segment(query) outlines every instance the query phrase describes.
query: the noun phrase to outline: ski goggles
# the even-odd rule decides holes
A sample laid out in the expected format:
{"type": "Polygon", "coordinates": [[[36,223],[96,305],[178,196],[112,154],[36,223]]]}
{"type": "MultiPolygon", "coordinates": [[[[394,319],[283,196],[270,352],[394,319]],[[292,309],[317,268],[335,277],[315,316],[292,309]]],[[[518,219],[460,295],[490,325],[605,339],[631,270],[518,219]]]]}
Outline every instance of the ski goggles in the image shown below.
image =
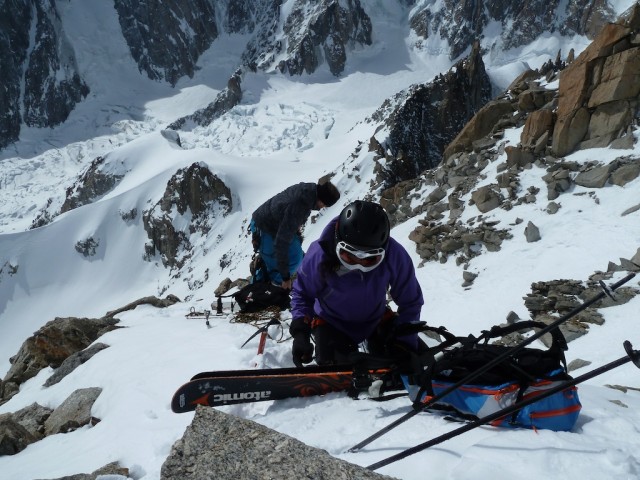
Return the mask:
{"type": "Polygon", "coordinates": [[[380,265],[385,255],[385,248],[379,248],[363,251],[343,241],[339,241],[336,246],[336,253],[342,265],[349,270],[359,270],[365,272],[371,271],[380,265]]]}

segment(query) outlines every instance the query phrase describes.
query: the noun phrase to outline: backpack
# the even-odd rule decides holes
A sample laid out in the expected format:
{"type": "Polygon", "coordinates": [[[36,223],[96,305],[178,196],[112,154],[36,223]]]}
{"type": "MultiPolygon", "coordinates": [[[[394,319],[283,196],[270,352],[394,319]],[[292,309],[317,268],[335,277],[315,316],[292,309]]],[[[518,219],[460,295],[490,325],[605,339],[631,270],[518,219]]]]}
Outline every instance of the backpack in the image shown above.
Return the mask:
{"type": "MultiPolygon", "coordinates": [[[[565,339],[559,329],[551,331],[552,343],[548,349],[524,348],[473,380],[473,384],[463,385],[445,396],[429,408],[444,410],[463,418],[473,420],[487,416],[571,379],[567,372],[564,352],[567,348],[565,339]]],[[[449,334],[445,341],[414,359],[414,373],[400,376],[416,408],[427,399],[439,394],[513,347],[488,343],[492,339],[524,330],[547,327],[542,322],[523,321],[504,327],[496,326],[476,337],[454,337],[449,334]]],[[[558,431],[568,431],[574,427],[581,409],[577,388],[573,386],[527,406],[512,414],[491,422],[493,426],[538,428],[558,431]]]]}
{"type": "Polygon", "coordinates": [[[259,282],[250,283],[231,295],[222,296],[218,297],[232,297],[238,304],[241,313],[250,313],[262,311],[270,307],[277,307],[281,310],[290,309],[290,298],[289,291],[267,281],[257,281],[259,282]]]}

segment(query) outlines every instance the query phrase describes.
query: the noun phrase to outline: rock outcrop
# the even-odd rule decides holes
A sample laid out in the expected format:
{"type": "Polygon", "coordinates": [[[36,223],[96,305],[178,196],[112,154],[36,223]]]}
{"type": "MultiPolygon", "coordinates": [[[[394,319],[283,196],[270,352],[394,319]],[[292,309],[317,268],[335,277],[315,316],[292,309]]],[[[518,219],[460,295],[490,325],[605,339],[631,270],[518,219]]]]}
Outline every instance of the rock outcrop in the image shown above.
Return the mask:
{"type": "Polygon", "coordinates": [[[66,189],[66,197],[62,205],[59,210],[53,211],[48,204],[36,217],[32,223],[31,228],[37,228],[45,225],[49,223],[56,217],[61,214],[84,205],[91,203],[97,200],[113,189],[119,182],[123,178],[123,174],[116,174],[105,171],[106,161],[106,157],[97,157],[90,164],[78,177],[76,181],[66,189]]]}
{"type": "Polygon", "coordinates": [[[119,320],[113,317],[118,313],[132,309],[139,305],[149,304],[162,309],[180,301],[172,294],[163,299],[152,297],[144,297],[111,312],[100,318],[79,318],[75,317],[57,318],[48,322],[22,344],[17,354],[10,358],[11,367],[0,384],[0,404],[5,403],[17,393],[21,384],[37,375],[43,368],[51,367],[57,370],[45,383],[45,387],[56,384],[77,367],[90,359],[109,346],[102,343],[92,343],[104,334],[118,328],[119,320]]]}
{"type": "Polygon", "coordinates": [[[370,150],[375,150],[377,158],[386,160],[379,172],[379,180],[388,188],[403,181],[415,178],[424,170],[436,167],[441,161],[446,146],[491,97],[491,85],[483,63],[479,44],[475,43],[470,55],[459,62],[445,74],[439,76],[430,83],[414,86],[407,92],[399,95],[394,100],[397,106],[391,107],[390,102],[385,104],[374,113],[371,120],[377,122],[384,120],[384,133],[377,133],[370,141],[370,150]]]}
{"type": "Polygon", "coordinates": [[[71,318],[57,318],[47,323],[24,342],[16,355],[10,359],[11,366],[0,385],[0,403],[4,403],[17,393],[20,384],[37,375],[40,370],[47,367],[57,368],[70,356],[85,349],[99,337],[105,333],[117,328],[118,320],[110,317],[98,318],[71,318]]]}
{"type": "Polygon", "coordinates": [[[101,388],[94,387],[92,388],[85,388],[76,390],[60,405],[52,412],[44,423],[45,429],[45,435],[50,435],[70,432],[89,424],[94,425],[100,421],[91,415],[91,410],[93,405],[102,392],[101,388]]]}
{"type": "Polygon", "coordinates": [[[197,111],[190,115],[181,118],[171,123],[167,128],[175,130],[189,130],[196,126],[206,126],[229,111],[235,106],[239,104],[242,98],[241,81],[242,75],[242,71],[238,69],[229,80],[226,88],[221,91],[213,102],[203,109],[197,111]]]}
{"type": "Polygon", "coordinates": [[[172,268],[180,268],[191,254],[192,243],[196,233],[207,234],[216,218],[227,215],[232,210],[232,196],[228,187],[204,165],[197,163],[185,169],[181,169],[169,180],[163,197],[150,209],[143,212],[143,223],[150,240],[145,247],[145,258],[150,260],[156,253],[160,255],[163,265],[172,268]],[[177,219],[189,212],[190,220],[186,227],[177,219]],[[176,228],[174,221],[180,225],[176,228]]]}
{"type": "Polygon", "coordinates": [[[592,43],[562,72],[560,79],[557,118],[553,132],[552,149],[556,156],[564,156],[579,148],[606,147],[614,140],[624,136],[633,136],[628,129],[636,117],[640,102],[640,37],[637,32],[640,27],[640,7],[637,3],[628,17],[622,19],[617,23],[607,24],[592,43]]]}
{"type": "MultiPolygon", "coordinates": [[[[109,346],[103,343],[91,343],[100,336],[116,328],[118,320],[112,317],[117,313],[132,309],[139,305],[150,304],[159,308],[167,307],[179,301],[175,296],[169,295],[164,299],[153,297],[144,297],[109,313],[98,319],[76,318],[58,318],[48,323],[23,343],[18,353],[10,359],[12,365],[4,380],[0,384],[0,404],[4,404],[17,394],[21,384],[37,375],[41,369],[52,366],[56,371],[44,382],[44,387],[50,387],[60,382],[78,366],[90,360],[96,354],[109,346]]],[[[25,449],[29,445],[51,435],[71,432],[86,425],[95,425],[101,421],[92,415],[92,408],[103,389],[98,387],[76,389],[55,409],[44,407],[36,403],[15,412],[0,415],[0,455],[14,455],[25,449]]],[[[127,476],[129,470],[121,468],[115,464],[111,464],[98,471],[106,475],[110,473],[127,476]]],[[[90,474],[81,474],[77,478],[95,479],[98,474],[94,472],[90,474]]]]}
{"type": "Polygon", "coordinates": [[[349,463],[331,456],[325,451],[308,446],[296,439],[272,430],[257,423],[220,412],[211,408],[198,407],[194,418],[182,438],[175,443],[169,456],[161,468],[161,480],[198,480],[206,478],[245,480],[263,478],[287,478],[323,480],[382,480],[391,478],[349,463]]]}

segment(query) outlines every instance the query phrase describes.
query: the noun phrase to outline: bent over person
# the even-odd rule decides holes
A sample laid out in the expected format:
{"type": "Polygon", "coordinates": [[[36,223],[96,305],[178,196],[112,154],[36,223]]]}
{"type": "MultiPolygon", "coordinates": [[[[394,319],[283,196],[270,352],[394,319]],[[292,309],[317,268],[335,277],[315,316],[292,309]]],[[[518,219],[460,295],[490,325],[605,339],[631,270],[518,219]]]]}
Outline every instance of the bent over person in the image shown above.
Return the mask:
{"type": "Polygon", "coordinates": [[[272,283],[288,290],[291,290],[291,277],[295,273],[303,258],[301,229],[309,217],[312,210],[317,210],[334,205],[340,197],[338,190],[330,181],[321,183],[299,183],[288,188],[269,199],[256,209],[252,216],[251,231],[259,234],[259,245],[258,250],[265,263],[269,278],[272,283]]]}
{"type": "Polygon", "coordinates": [[[418,335],[400,337],[392,346],[387,343],[394,328],[402,323],[419,322],[423,298],[412,261],[405,248],[390,236],[390,224],[387,214],[378,203],[357,200],[345,207],[339,216],[331,221],[323,231],[319,239],[311,244],[299,268],[292,292],[292,320],[290,331],[293,338],[292,354],[294,364],[300,366],[313,360],[312,336],[315,343],[315,360],[318,365],[348,363],[349,354],[358,350],[358,345],[365,341],[370,354],[404,356],[418,348],[418,335]],[[397,314],[387,306],[387,290],[398,308],[397,314]]]}

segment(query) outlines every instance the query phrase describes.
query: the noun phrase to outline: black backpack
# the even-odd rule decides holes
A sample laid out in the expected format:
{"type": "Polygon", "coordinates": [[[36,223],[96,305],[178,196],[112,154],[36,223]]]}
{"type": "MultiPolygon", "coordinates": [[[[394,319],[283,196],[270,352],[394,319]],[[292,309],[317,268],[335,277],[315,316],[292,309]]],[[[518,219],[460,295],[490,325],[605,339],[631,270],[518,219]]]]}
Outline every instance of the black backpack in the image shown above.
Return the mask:
{"type": "MultiPolygon", "coordinates": [[[[552,342],[548,349],[523,348],[482,374],[475,377],[471,383],[460,386],[434,404],[429,408],[453,411],[463,418],[476,419],[492,413],[571,379],[567,371],[564,352],[567,348],[566,340],[559,329],[550,331],[552,342]]],[[[443,393],[451,386],[469,376],[513,348],[488,342],[513,333],[533,329],[543,329],[547,325],[533,321],[522,321],[508,326],[497,326],[485,331],[479,336],[457,337],[447,334],[440,345],[429,349],[415,358],[413,372],[403,376],[403,380],[415,407],[419,408],[427,399],[443,393]]],[[[581,407],[576,388],[572,387],[523,408],[509,416],[495,421],[491,425],[530,427],[564,431],[572,429],[576,423],[581,407]]]]}
{"type": "Polygon", "coordinates": [[[232,297],[238,304],[241,313],[250,313],[262,311],[270,307],[277,307],[281,310],[290,309],[290,298],[289,291],[267,281],[258,281],[249,284],[232,294],[218,297],[232,297]]]}

